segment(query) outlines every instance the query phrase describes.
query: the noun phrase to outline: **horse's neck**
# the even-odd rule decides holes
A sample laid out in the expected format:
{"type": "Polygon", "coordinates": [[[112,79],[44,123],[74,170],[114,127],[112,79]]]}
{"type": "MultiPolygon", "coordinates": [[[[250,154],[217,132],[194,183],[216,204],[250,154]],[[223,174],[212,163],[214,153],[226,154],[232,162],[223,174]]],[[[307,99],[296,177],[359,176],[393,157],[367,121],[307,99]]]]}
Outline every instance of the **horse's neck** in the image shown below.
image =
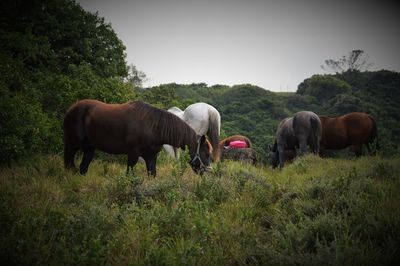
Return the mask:
{"type": "Polygon", "coordinates": [[[189,152],[191,157],[195,156],[194,155],[197,151],[197,136],[195,133],[193,137],[192,135],[189,139],[188,137],[188,141],[187,145],[189,146],[189,152]]]}
{"type": "MultiPolygon", "coordinates": [[[[164,144],[168,144],[177,147],[184,148],[187,144],[190,148],[191,153],[193,151],[191,150],[196,148],[197,140],[197,136],[195,132],[189,126],[185,124],[186,125],[182,128],[173,126],[167,123],[163,125],[163,128],[159,128],[160,134],[162,137],[161,142],[164,144]],[[162,133],[160,132],[163,131],[162,133]]],[[[182,123],[184,123],[183,120],[182,123]]]]}
{"type": "Polygon", "coordinates": [[[197,150],[197,136],[193,130],[189,131],[188,132],[190,134],[185,134],[180,140],[182,141],[176,145],[183,148],[187,145],[189,149],[189,153],[191,157],[192,158],[195,154],[197,150]]]}

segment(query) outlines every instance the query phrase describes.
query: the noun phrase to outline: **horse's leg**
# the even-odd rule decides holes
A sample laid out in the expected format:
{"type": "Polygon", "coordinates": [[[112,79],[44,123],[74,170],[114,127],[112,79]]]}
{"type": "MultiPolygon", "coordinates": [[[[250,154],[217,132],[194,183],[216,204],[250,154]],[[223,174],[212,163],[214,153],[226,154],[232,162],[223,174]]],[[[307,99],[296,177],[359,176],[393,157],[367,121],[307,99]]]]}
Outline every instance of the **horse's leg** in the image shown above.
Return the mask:
{"type": "Polygon", "coordinates": [[[362,155],[362,144],[355,144],[357,145],[353,145],[352,147],[354,154],[358,157],[362,155]]]}
{"type": "Polygon", "coordinates": [[[369,156],[374,155],[370,145],[370,143],[366,143],[365,145],[367,149],[368,154],[369,156]]]}
{"type": "Polygon", "coordinates": [[[174,147],[174,150],[175,158],[178,159],[180,158],[180,152],[179,148],[174,147]]]}
{"type": "Polygon", "coordinates": [[[320,145],[320,139],[319,138],[315,141],[318,143],[315,143],[315,152],[314,150],[315,155],[319,156],[317,155],[319,155],[320,145]]]}
{"type": "Polygon", "coordinates": [[[66,169],[76,169],[74,161],[75,157],[76,154],[79,149],[79,144],[76,143],[72,141],[66,140],[64,144],[64,165],[66,169]]]}
{"type": "Polygon", "coordinates": [[[320,145],[319,143],[319,139],[315,139],[311,138],[310,141],[310,148],[313,153],[318,156],[319,154],[320,145]]]}
{"type": "Polygon", "coordinates": [[[146,163],[146,166],[149,178],[151,176],[156,176],[156,164],[157,154],[151,154],[153,155],[148,155],[144,158],[146,163]]]}
{"type": "Polygon", "coordinates": [[[170,145],[166,144],[164,144],[163,147],[169,156],[170,156],[174,158],[176,158],[176,148],[170,145]]]}
{"type": "Polygon", "coordinates": [[[285,163],[284,159],[285,161],[284,152],[285,150],[283,145],[278,145],[277,150],[278,148],[279,163],[279,167],[282,168],[284,167],[284,161],[285,163]]]}
{"type": "Polygon", "coordinates": [[[307,138],[305,137],[299,137],[299,141],[300,155],[305,155],[307,152],[307,138]]]}
{"type": "Polygon", "coordinates": [[[132,168],[136,165],[139,158],[139,157],[136,151],[132,151],[128,153],[128,159],[127,168],[127,172],[128,174],[129,170],[134,169],[132,168]]]}
{"type": "Polygon", "coordinates": [[[92,161],[95,149],[89,142],[88,140],[84,140],[82,146],[83,153],[83,157],[80,166],[80,172],[82,175],[86,173],[88,169],[90,162],[92,161]]]}

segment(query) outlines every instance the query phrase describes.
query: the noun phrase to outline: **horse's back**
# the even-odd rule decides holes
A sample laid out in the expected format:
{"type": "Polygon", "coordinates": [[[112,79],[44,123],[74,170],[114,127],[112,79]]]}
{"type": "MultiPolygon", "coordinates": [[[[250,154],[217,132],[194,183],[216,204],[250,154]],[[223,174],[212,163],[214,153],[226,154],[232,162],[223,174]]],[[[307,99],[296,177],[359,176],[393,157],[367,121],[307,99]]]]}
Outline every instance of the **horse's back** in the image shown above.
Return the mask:
{"type": "Polygon", "coordinates": [[[278,144],[282,145],[286,145],[291,147],[296,145],[296,141],[297,142],[293,128],[293,117],[288,117],[284,119],[279,123],[278,128],[276,132],[276,139],[278,144]]]}
{"type": "Polygon", "coordinates": [[[350,113],[343,116],[343,119],[346,126],[347,132],[348,137],[352,144],[362,144],[367,143],[369,138],[371,134],[374,130],[374,127],[376,127],[375,122],[370,115],[365,113],[355,112],[354,113],[350,113]]]}
{"type": "Polygon", "coordinates": [[[332,149],[342,149],[348,147],[352,145],[365,144],[371,139],[371,135],[376,132],[376,124],[374,119],[369,115],[365,113],[359,112],[353,112],[340,116],[331,118],[327,117],[320,117],[322,124],[322,138],[321,142],[325,148],[332,149]]]}
{"type": "Polygon", "coordinates": [[[130,107],[129,103],[123,104],[108,104],[97,100],[85,99],[77,102],[70,107],[67,112],[64,119],[64,135],[65,141],[69,142],[82,143],[83,140],[88,141],[93,146],[109,153],[126,153],[126,122],[128,118],[135,120],[133,116],[133,112],[129,111],[130,107]]]}
{"type": "Polygon", "coordinates": [[[216,108],[206,103],[200,102],[188,106],[184,111],[182,119],[195,131],[197,135],[201,136],[203,135],[207,135],[213,147],[213,152],[214,160],[217,161],[219,160],[219,146],[220,124],[221,122],[220,115],[216,108]]]}
{"type": "MultiPolygon", "coordinates": [[[[114,120],[121,119],[125,113],[125,116],[128,109],[130,109],[129,103],[123,104],[108,104],[97,100],[89,99],[85,99],[77,102],[70,107],[66,113],[64,121],[64,124],[68,123],[75,124],[84,120],[90,119],[90,121],[108,121],[112,122],[114,120]]],[[[85,126],[87,123],[85,121],[85,126]]]]}
{"type": "Polygon", "coordinates": [[[322,131],[322,127],[320,119],[316,113],[309,111],[302,111],[295,114],[293,122],[295,124],[298,120],[299,117],[300,121],[300,126],[305,130],[302,133],[316,141],[320,142],[319,141],[322,131]]]}
{"type": "Polygon", "coordinates": [[[208,107],[209,105],[205,103],[196,103],[191,105],[190,105],[186,108],[184,112],[184,116],[183,116],[185,121],[194,121],[192,120],[201,121],[207,121],[208,123],[208,107]]]}
{"type": "Polygon", "coordinates": [[[183,113],[184,113],[180,108],[176,107],[172,107],[168,109],[168,113],[169,112],[177,116],[182,119],[183,117],[183,113]]]}
{"type": "Polygon", "coordinates": [[[294,130],[301,129],[308,130],[306,131],[312,130],[316,130],[320,129],[321,125],[321,122],[318,116],[314,112],[308,111],[300,111],[293,116],[293,124],[294,130]]]}
{"type": "MultiPolygon", "coordinates": [[[[188,106],[185,110],[183,116],[183,120],[191,126],[195,130],[198,135],[204,135],[208,133],[210,123],[210,119],[216,117],[217,123],[220,124],[220,119],[219,112],[212,106],[206,103],[200,102],[188,106]]],[[[217,130],[219,131],[219,127],[217,130]]]]}

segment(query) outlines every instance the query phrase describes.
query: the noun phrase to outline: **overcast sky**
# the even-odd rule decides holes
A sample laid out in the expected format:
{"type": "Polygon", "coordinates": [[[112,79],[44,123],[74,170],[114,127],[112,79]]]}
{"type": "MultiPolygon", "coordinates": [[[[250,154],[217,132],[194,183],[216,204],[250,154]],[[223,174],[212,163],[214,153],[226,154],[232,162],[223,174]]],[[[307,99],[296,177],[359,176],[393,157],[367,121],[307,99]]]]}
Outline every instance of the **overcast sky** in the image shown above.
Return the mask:
{"type": "Polygon", "coordinates": [[[173,82],[185,84],[204,82],[209,85],[220,84],[230,85],[248,83],[273,91],[295,91],[299,83],[314,74],[325,73],[320,67],[326,59],[337,59],[355,49],[362,49],[374,65],[369,69],[374,70],[386,69],[400,72],[400,6],[394,1],[380,0],[348,1],[330,0],[270,0],[185,0],[114,0],[77,0],[86,11],[97,12],[109,22],[126,47],[127,59],[128,64],[133,64],[147,75],[148,81],[143,85],[150,86],[173,82]]]}

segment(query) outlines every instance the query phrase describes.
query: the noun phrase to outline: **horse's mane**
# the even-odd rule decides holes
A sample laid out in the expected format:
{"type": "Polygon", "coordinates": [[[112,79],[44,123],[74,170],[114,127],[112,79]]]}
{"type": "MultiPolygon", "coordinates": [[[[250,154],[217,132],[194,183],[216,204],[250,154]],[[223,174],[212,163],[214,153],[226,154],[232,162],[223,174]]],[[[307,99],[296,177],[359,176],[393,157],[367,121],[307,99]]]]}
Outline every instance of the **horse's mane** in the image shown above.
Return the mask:
{"type": "Polygon", "coordinates": [[[154,131],[158,133],[161,141],[165,144],[170,144],[176,147],[180,147],[184,148],[184,145],[191,143],[196,140],[196,134],[193,129],[177,116],[164,110],[157,108],[143,102],[139,101],[134,101],[129,103],[129,105],[135,108],[135,112],[138,117],[146,122],[154,131]]]}
{"type": "Polygon", "coordinates": [[[324,115],[319,115],[317,116],[321,119],[323,119],[334,118],[332,116],[324,115]]]}

